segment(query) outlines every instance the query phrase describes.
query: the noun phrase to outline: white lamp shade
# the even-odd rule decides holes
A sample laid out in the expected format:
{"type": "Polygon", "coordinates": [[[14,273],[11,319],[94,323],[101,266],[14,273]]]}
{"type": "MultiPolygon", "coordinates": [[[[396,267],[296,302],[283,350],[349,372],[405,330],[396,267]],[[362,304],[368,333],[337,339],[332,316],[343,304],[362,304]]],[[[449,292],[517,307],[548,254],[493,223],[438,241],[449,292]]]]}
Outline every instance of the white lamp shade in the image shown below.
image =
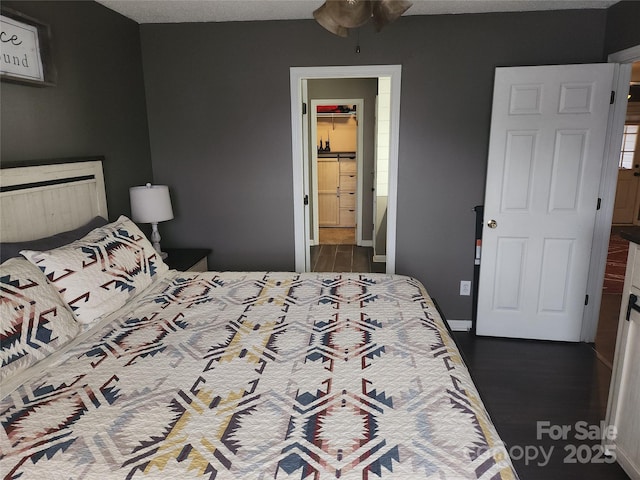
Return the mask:
{"type": "Polygon", "coordinates": [[[132,216],[132,221],[140,223],[155,223],[169,220],[173,218],[173,213],[168,186],[164,185],[154,185],[149,184],[142,186],[131,187],[129,191],[132,216]]]}

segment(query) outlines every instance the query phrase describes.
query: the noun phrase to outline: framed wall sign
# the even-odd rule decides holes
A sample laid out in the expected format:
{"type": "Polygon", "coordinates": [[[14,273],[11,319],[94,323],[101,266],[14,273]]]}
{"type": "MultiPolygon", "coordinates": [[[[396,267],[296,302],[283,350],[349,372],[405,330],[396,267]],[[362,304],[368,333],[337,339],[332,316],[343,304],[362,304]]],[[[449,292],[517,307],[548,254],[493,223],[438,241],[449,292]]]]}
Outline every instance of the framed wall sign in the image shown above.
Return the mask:
{"type": "Polygon", "coordinates": [[[48,25],[8,8],[4,7],[0,10],[0,78],[4,81],[14,82],[38,86],[51,86],[56,84],[56,72],[51,58],[50,41],[50,30],[48,25]]]}

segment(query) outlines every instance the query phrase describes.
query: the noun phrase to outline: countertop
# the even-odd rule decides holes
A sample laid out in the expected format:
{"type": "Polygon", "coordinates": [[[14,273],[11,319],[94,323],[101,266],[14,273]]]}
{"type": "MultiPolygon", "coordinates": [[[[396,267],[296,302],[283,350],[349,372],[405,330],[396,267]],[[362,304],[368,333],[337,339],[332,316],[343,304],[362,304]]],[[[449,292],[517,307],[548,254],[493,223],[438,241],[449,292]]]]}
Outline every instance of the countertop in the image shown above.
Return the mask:
{"type": "Polygon", "coordinates": [[[624,239],[637,244],[640,244],[640,226],[632,226],[628,227],[624,227],[620,232],[620,236],[624,239]]]}
{"type": "Polygon", "coordinates": [[[357,152],[350,151],[352,152],[344,151],[331,151],[327,152],[318,152],[318,158],[351,158],[355,159],[356,153],[357,152]]]}

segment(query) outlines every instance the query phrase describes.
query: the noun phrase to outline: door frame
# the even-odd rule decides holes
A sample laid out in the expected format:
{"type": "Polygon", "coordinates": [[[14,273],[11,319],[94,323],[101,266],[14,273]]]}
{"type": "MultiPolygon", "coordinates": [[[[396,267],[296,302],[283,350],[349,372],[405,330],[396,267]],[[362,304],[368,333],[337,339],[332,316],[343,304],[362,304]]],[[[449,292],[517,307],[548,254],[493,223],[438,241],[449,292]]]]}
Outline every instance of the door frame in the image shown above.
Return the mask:
{"type": "MultiPolygon", "coordinates": [[[[317,124],[317,106],[322,105],[356,105],[357,132],[356,145],[357,185],[356,198],[356,245],[363,245],[362,234],[362,226],[363,164],[362,154],[364,145],[363,143],[364,131],[363,127],[364,111],[364,98],[352,99],[314,99],[309,102],[311,106],[310,110],[311,122],[312,126],[317,124]]],[[[313,232],[313,242],[309,241],[309,245],[315,244],[319,244],[318,190],[317,186],[318,176],[317,153],[312,148],[310,157],[311,159],[310,184],[313,212],[312,216],[313,222],[312,230],[313,232]]],[[[317,126],[310,131],[311,145],[318,145],[317,126]]]]}
{"type": "Polygon", "coordinates": [[[292,165],[294,208],[294,249],[295,271],[300,272],[309,271],[309,257],[310,239],[308,234],[309,228],[309,205],[305,203],[305,195],[308,199],[310,181],[308,169],[305,165],[305,150],[309,146],[304,144],[303,132],[304,126],[303,104],[306,97],[303,93],[303,85],[307,79],[360,78],[391,77],[391,111],[389,169],[389,185],[387,213],[386,273],[395,273],[397,202],[397,181],[399,136],[401,73],[402,65],[362,65],[356,66],[290,67],[291,116],[292,136],[292,165]]]}
{"type": "Polygon", "coordinates": [[[605,149],[605,160],[603,164],[599,195],[602,200],[602,207],[596,214],[594,233],[587,286],[587,291],[593,301],[589,301],[584,310],[581,337],[581,342],[594,342],[598,325],[609,240],[612,222],[617,182],[618,165],[627,105],[627,98],[631,73],[631,62],[640,61],[640,45],[608,55],[608,63],[619,63],[615,71],[613,88],[616,93],[616,98],[609,116],[605,149]]]}

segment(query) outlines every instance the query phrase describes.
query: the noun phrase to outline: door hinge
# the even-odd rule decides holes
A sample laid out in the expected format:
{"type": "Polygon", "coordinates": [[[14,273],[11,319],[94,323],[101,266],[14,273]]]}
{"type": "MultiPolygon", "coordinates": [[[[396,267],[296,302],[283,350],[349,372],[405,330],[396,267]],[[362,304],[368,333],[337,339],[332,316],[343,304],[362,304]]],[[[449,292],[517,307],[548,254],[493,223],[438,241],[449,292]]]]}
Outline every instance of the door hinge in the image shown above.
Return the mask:
{"type": "Polygon", "coordinates": [[[598,198],[597,201],[597,210],[600,210],[601,208],[601,198],[598,198]]]}
{"type": "Polygon", "coordinates": [[[306,103],[303,102],[302,105],[302,113],[303,115],[307,114],[307,107],[306,103]]]}
{"type": "Polygon", "coordinates": [[[304,204],[305,205],[309,205],[309,199],[308,195],[305,195],[303,200],[304,204]]]}
{"type": "Polygon", "coordinates": [[[585,302],[584,304],[585,306],[588,305],[589,301],[589,295],[587,295],[589,294],[585,295],[585,302]]]}
{"type": "Polygon", "coordinates": [[[626,320],[630,322],[630,318],[631,312],[633,310],[640,312],[640,306],[638,306],[636,302],[637,302],[638,298],[635,294],[630,294],[628,301],[628,303],[626,315],[626,320]]]}
{"type": "Polygon", "coordinates": [[[610,104],[614,104],[615,100],[615,91],[611,91],[610,100],[610,104]]]}

